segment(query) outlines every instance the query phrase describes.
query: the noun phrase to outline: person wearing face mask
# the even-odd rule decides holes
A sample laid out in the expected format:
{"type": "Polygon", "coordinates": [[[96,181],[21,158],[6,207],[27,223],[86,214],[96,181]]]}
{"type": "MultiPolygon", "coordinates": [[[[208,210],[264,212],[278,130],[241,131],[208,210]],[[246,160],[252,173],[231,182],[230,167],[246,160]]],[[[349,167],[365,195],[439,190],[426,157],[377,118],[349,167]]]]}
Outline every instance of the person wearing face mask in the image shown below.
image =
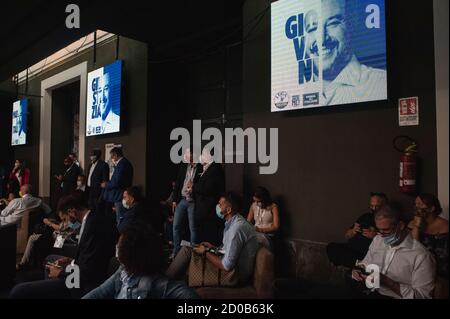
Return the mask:
{"type": "Polygon", "coordinates": [[[204,148],[199,159],[203,170],[196,183],[193,184],[192,191],[195,203],[195,209],[194,214],[198,220],[199,230],[198,241],[206,241],[214,244],[215,245],[219,245],[221,241],[221,234],[223,230],[223,223],[215,216],[215,207],[221,195],[225,189],[225,177],[223,169],[220,164],[215,162],[213,157],[208,149],[204,148]]]}
{"type": "Polygon", "coordinates": [[[106,212],[89,210],[83,202],[80,195],[72,194],[62,198],[58,206],[58,211],[63,211],[68,213],[70,217],[75,217],[77,221],[81,223],[79,239],[76,253],[74,259],[67,257],[53,255],[47,256],[46,260],[52,263],[47,263],[46,268],[46,276],[48,279],[22,283],[17,285],[11,290],[9,298],[14,299],[59,299],[80,298],[99,285],[106,280],[108,268],[111,259],[114,255],[117,238],[117,233],[110,217],[106,212]],[[66,284],[66,279],[71,273],[67,266],[71,264],[79,266],[80,282],[80,288],[69,288],[66,284]]]}
{"type": "Polygon", "coordinates": [[[184,247],[183,246],[165,273],[169,278],[174,279],[185,273],[190,263],[192,253],[205,256],[208,263],[212,264],[215,268],[228,272],[236,269],[238,276],[238,284],[241,285],[248,283],[251,279],[253,274],[256,253],[258,246],[255,229],[239,212],[241,208],[241,199],[239,195],[229,192],[222,196],[216,206],[216,215],[225,225],[221,247],[217,247],[209,242],[203,242],[194,248],[184,247]]]}
{"type": "MultiPolygon", "coordinates": [[[[400,299],[431,299],[435,286],[435,261],[432,255],[424,246],[414,239],[408,230],[404,221],[401,215],[396,209],[389,205],[385,205],[378,210],[375,214],[375,222],[379,233],[374,239],[365,257],[357,266],[367,270],[367,266],[371,265],[379,267],[379,287],[376,286],[368,298],[385,297],[400,299]]],[[[361,269],[354,269],[352,272],[352,279],[363,284],[365,283],[367,276],[361,269]]]]}
{"type": "Polygon", "coordinates": [[[46,218],[43,219],[43,224],[49,227],[42,233],[34,233],[30,236],[23,256],[19,264],[16,266],[17,270],[21,270],[29,268],[33,265],[41,265],[45,257],[43,254],[49,251],[57,236],[61,234],[66,239],[78,233],[81,225],[75,218],[69,216],[68,212],[62,211],[58,212],[59,221],[46,218]],[[47,229],[50,230],[53,235],[51,240],[51,236],[47,229]]]}
{"type": "Polygon", "coordinates": [[[120,266],[114,274],[101,285],[87,294],[81,299],[196,299],[198,296],[193,289],[188,288],[185,284],[170,280],[162,274],[163,264],[163,248],[160,236],[148,225],[139,223],[132,223],[120,236],[117,246],[117,258],[120,262],[120,266]]]}
{"type": "Polygon", "coordinates": [[[62,191],[62,196],[67,195],[69,194],[77,188],[77,181],[78,177],[80,174],[80,170],[79,166],[74,163],[69,157],[68,157],[64,159],[64,165],[65,171],[63,175],[54,176],[56,177],[56,178],[60,183],[60,184],[62,191]]]}
{"type": "Polygon", "coordinates": [[[101,159],[101,150],[97,149],[93,149],[90,154],[90,166],[88,170],[89,173],[87,179],[86,183],[88,191],[88,209],[96,209],[99,202],[101,198],[102,192],[102,188],[101,186],[103,182],[109,182],[109,167],[106,162],[101,159]]]}
{"type": "Polygon", "coordinates": [[[259,243],[269,249],[273,250],[274,242],[273,244],[274,237],[279,228],[279,212],[278,207],[272,200],[269,191],[263,187],[257,187],[253,197],[253,202],[249,210],[247,218],[248,222],[254,223],[259,243]]]}
{"type": "Polygon", "coordinates": [[[118,231],[122,234],[129,226],[137,221],[148,224],[152,224],[151,223],[146,213],[144,205],[144,200],[141,189],[135,186],[133,186],[126,189],[123,194],[122,205],[123,209],[119,213],[119,221],[117,227],[118,231]]]}
{"type": "Polygon", "coordinates": [[[377,234],[374,217],[375,212],[388,201],[385,193],[370,193],[369,206],[369,212],[362,214],[351,227],[347,229],[345,233],[346,243],[329,243],[327,246],[327,255],[330,262],[336,266],[344,266],[350,268],[354,266],[356,261],[364,258],[373,239],[377,234]]]}
{"type": "Polygon", "coordinates": [[[102,182],[101,186],[103,189],[103,197],[105,201],[109,203],[114,205],[115,209],[116,217],[116,222],[119,223],[119,216],[122,205],[123,193],[128,187],[132,186],[133,176],[133,167],[130,161],[126,158],[124,156],[122,149],[118,147],[114,147],[110,152],[111,158],[115,166],[113,174],[109,182],[102,182]]]}
{"type": "Polygon", "coordinates": [[[77,186],[76,190],[83,191],[81,192],[86,192],[86,184],[85,179],[86,179],[84,175],[79,175],[77,179],[77,186]]]}
{"type": "Polygon", "coordinates": [[[12,200],[9,203],[0,213],[0,225],[11,224],[17,224],[21,221],[23,214],[27,211],[38,208],[42,208],[46,215],[51,212],[51,208],[42,201],[42,199],[32,196],[32,185],[27,184],[20,187],[20,197],[12,200]]]}
{"type": "Polygon", "coordinates": [[[438,279],[436,283],[436,293],[442,297],[446,296],[448,299],[449,255],[449,224],[447,220],[439,216],[442,212],[442,208],[438,198],[431,194],[424,193],[417,196],[415,200],[415,206],[414,219],[410,222],[408,226],[414,239],[420,242],[432,253],[436,260],[437,271],[438,279]]]}

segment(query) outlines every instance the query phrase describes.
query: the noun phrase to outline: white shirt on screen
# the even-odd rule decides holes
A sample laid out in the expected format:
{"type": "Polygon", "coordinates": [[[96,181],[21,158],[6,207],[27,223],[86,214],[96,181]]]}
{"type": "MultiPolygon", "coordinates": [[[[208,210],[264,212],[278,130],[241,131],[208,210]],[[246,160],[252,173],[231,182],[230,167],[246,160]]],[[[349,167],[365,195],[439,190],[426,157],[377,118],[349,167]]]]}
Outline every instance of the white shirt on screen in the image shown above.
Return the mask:
{"type": "Polygon", "coordinates": [[[120,128],[120,116],[117,115],[111,110],[108,115],[104,121],[102,121],[101,128],[101,132],[104,133],[119,132],[120,128]]]}
{"type": "Polygon", "coordinates": [[[325,105],[334,105],[360,102],[365,101],[383,100],[387,99],[387,78],[385,70],[372,68],[362,64],[357,60],[356,56],[352,56],[351,60],[344,69],[340,72],[338,76],[325,87],[323,92],[324,102],[325,105]]]}

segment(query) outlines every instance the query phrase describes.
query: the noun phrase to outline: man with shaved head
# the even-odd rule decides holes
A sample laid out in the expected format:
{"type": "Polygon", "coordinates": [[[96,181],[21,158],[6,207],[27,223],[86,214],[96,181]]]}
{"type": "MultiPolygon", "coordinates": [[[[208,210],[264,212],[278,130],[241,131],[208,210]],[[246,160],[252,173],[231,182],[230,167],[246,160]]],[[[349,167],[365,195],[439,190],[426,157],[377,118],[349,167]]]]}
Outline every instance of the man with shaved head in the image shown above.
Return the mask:
{"type": "Polygon", "coordinates": [[[0,224],[3,225],[9,224],[20,223],[22,217],[25,212],[26,211],[37,208],[42,208],[46,213],[50,213],[51,209],[40,199],[32,196],[32,188],[30,184],[26,184],[20,187],[20,198],[13,199],[4,210],[1,211],[0,216],[0,224]]]}

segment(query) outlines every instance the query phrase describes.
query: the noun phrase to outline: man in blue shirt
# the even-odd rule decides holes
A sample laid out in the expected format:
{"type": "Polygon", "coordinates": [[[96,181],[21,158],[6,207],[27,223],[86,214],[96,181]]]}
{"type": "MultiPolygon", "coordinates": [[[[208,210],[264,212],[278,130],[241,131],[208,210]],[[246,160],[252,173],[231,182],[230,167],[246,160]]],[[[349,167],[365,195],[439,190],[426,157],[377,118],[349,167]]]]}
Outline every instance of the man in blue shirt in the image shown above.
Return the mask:
{"type": "Polygon", "coordinates": [[[238,213],[240,209],[240,197],[233,193],[227,193],[221,197],[216,208],[216,212],[218,217],[225,220],[225,226],[223,238],[223,245],[218,250],[210,243],[204,242],[192,249],[185,247],[182,248],[166,272],[166,275],[170,278],[175,278],[184,273],[188,266],[192,255],[192,251],[197,254],[205,255],[208,262],[218,269],[225,271],[231,271],[236,269],[239,277],[239,284],[244,284],[251,280],[253,273],[256,253],[258,246],[256,238],[256,233],[253,226],[249,224],[245,218],[238,213]]]}

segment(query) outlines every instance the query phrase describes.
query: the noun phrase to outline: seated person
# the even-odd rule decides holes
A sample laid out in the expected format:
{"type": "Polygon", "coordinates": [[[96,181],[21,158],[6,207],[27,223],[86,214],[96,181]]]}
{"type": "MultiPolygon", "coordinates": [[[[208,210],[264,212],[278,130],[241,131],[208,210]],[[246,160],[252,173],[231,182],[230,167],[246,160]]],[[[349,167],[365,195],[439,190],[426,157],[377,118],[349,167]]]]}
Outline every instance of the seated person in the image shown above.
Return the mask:
{"type": "Polygon", "coordinates": [[[10,293],[10,298],[17,299],[41,299],[80,298],[91,290],[99,286],[107,277],[107,271],[109,263],[114,254],[114,247],[117,239],[113,222],[109,216],[103,211],[91,211],[87,209],[80,195],[73,194],[64,197],[59,206],[57,211],[64,211],[76,216],[81,225],[80,236],[75,259],[73,260],[67,257],[58,257],[51,265],[47,265],[49,279],[24,283],[15,286],[10,293]],[[70,264],[75,265],[79,267],[80,280],[80,288],[75,288],[69,289],[66,285],[66,277],[72,273],[66,273],[66,267],[70,264]]]}
{"type": "Polygon", "coordinates": [[[143,196],[139,187],[132,186],[126,189],[123,193],[122,205],[118,214],[118,223],[117,228],[121,234],[125,229],[127,227],[137,219],[143,220],[145,213],[143,201],[143,196]]]}
{"type": "Polygon", "coordinates": [[[258,242],[269,249],[273,250],[273,239],[279,228],[279,212],[278,207],[272,200],[269,191],[263,187],[257,187],[253,196],[253,203],[250,208],[247,218],[248,222],[254,223],[257,236],[258,242]]]}
{"type": "Polygon", "coordinates": [[[4,198],[0,199],[0,210],[2,210],[6,208],[13,199],[18,198],[13,192],[10,192],[6,198],[4,198]]]}
{"type": "MultiPolygon", "coordinates": [[[[435,262],[431,253],[421,244],[417,241],[413,239],[401,217],[400,213],[390,206],[386,204],[375,213],[375,223],[379,233],[373,240],[370,246],[367,254],[360,264],[364,267],[371,265],[375,265],[379,267],[379,281],[380,287],[376,289],[375,293],[381,295],[380,297],[389,297],[399,299],[428,299],[432,297],[432,293],[435,287],[435,262]]],[[[367,277],[364,273],[359,270],[352,270],[352,278],[357,281],[364,283],[367,277]]]]}
{"type": "MultiPolygon", "coordinates": [[[[79,231],[81,224],[72,217],[65,211],[59,211],[58,215],[60,222],[46,218],[43,219],[43,224],[47,226],[53,233],[53,238],[56,239],[56,236],[60,234],[66,239],[77,233],[79,231]]],[[[29,238],[25,251],[20,263],[16,267],[18,270],[26,268],[29,264],[32,256],[34,255],[35,244],[44,233],[33,233],[29,238]]]]}
{"type": "Polygon", "coordinates": [[[376,236],[377,232],[375,228],[374,215],[377,210],[382,206],[387,203],[387,198],[385,194],[381,193],[371,193],[369,205],[370,211],[360,216],[352,226],[346,231],[345,236],[347,243],[330,243],[327,247],[327,254],[330,261],[332,263],[336,266],[343,266],[352,268],[357,260],[361,260],[366,254],[373,238],[376,236]]]}
{"type": "Polygon", "coordinates": [[[437,266],[437,275],[445,280],[448,286],[449,266],[449,224],[447,220],[439,216],[442,211],[441,205],[438,199],[433,194],[420,194],[415,200],[415,213],[414,220],[410,222],[409,227],[413,238],[421,242],[435,257],[437,266]]]}
{"type": "Polygon", "coordinates": [[[25,211],[37,208],[42,208],[46,214],[50,213],[51,211],[50,207],[43,202],[40,198],[34,197],[32,195],[32,188],[30,184],[26,184],[20,187],[20,198],[17,198],[10,201],[7,207],[2,210],[0,214],[0,225],[19,223],[20,222],[25,211]]]}
{"type": "Polygon", "coordinates": [[[236,269],[239,277],[239,284],[246,284],[251,280],[254,269],[255,258],[258,246],[254,227],[247,222],[243,216],[238,213],[240,209],[240,196],[230,192],[221,197],[215,211],[219,217],[225,220],[225,225],[223,237],[223,255],[219,256],[209,250],[214,246],[208,242],[204,242],[192,249],[187,247],[182,247],[165,273],[169,278],[173,279],[186,272],[190,262],[192,251],[197,254],[205,254],[207,261],[217,268],[224,271],[231,271],[236,269]]]}
{"type": "Polygon", "coordinates": [[[117,271],[113,275],[97,288],[93,290],[83,297],[83,299],[174,299],[187,299],[198,298],[195,291],[178,282],[171,281],[161,273],[163,262],[163,249],[160,236],[147,224],[137,223],[132,223],[125,228],[120,237],[117,246],[117,257],[121,265],[117,271]]]}

